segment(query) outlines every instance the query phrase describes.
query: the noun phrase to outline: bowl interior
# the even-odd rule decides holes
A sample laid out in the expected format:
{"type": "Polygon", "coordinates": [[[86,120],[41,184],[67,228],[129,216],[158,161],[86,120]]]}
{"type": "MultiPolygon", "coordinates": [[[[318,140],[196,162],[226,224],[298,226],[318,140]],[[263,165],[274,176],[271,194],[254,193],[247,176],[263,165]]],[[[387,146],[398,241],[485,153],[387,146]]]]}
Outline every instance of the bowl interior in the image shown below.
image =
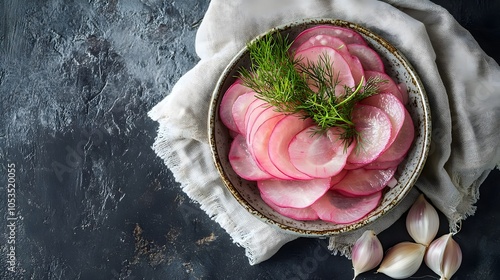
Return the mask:
{"type": "Polygon", "coordinates": [[[387,188],[378,207],[364,218],[351,224],[337,224],[321,221],[298,221],[284,216],[271,209],[261,198],[256,183],[242,179],[232,170],[228,157],[231,140],[228,129],[221,122],[219,116],[219,107],[222,97],[227,89],[235,80],[241,67],[250,67],[250,58],[246,48],[239,52],[224,71],[214,91],[210,105],[209,118],[209,140],[215,164],[225,185],[237,201],[251,213],[260,219],[285,231],[303,236],[329,236],[352,231],[372,222],[394,208],[408,193],[416,181],[422,169],[426,159],[430,143],[431,126],[430,111],[427,98],[421,82],[414,69],[398,50],[382,38],[370,31],[356,24],[340,20],[323,19],[307,20],[278,27],[268,32],[279,32],[292,39],[305,29],[320,24],[328,24],[350,28],[361,34],[370,46],[379,53],[385,65],[387,74],[393,78],[396,83],[405,83],[409,96],[409,101],[406,107],[414,122],[415,128],[415,139],[405,159],[399,166],[394,177],[398,182],[394,188],[387,188]]]}

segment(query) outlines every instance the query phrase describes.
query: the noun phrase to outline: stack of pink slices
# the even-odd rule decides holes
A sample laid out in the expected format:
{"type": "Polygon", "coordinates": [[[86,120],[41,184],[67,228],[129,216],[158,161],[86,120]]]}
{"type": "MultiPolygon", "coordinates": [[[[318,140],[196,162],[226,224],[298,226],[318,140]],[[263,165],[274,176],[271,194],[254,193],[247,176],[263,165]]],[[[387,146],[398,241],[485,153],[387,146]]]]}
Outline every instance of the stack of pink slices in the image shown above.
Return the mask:
{"type": "Polygon", "coordinates": [[[275,108],[256,97],[256,93],[242,84],[241,80],[236,80],[225,93],[220,103],[220,118],[230,131],[233,139],[229,154],[230,163],[237,174],[247,180],[256,181],[262,198],[271,208],[285,216],[298,220],[320,220],[341,224],[352,223],[364,217],[379,205],[384,188],[395,184],[394,174],[399,164],[407,154],[414,137],[413,121],[405,107],[408,97],[405,87],[397,85],[386,73],[381,59],[359,34],[350,29],[322,24],[308,29],[298,35],[291,46],[291,53],[300,58],[313,62],[321,55],[328,54],[334,70],[341,76],[339,86],[353,87],[373,76],[379,76],[388,82],[380,85],[378,94],[369,97],[356,104],[352,118],[361,140],[346,147],[340,136],[342,129],[333,126],[323,134],[313,134],[315,123],[309,118],[277,112],[275,108]]]}

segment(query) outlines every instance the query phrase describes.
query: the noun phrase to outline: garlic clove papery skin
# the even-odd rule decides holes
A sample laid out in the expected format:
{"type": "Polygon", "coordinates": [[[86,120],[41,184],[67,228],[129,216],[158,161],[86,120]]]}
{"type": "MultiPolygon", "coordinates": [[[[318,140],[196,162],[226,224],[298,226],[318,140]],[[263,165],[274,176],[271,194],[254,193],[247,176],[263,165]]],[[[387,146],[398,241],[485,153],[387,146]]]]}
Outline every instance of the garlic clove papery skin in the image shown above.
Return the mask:
{"type": "Polygon", "coordinates": [[[436,210],[425,198],[423,194],[421,194],[411,207],[407,215],[406,222],[406,227],[408,232],[415,242],[428,246],[436,236],[439,228],[439,218],[438,214],[436,210]]]}
{"type": "Polygon", "coordinates": [[[379,265],[382,260],[383,256],[383,248],[381,243],[373,230],[366,230],[363,234],[354,244],[352,250],[352,261],[354,272],[354,279],[361,273],[371,270],[375,268],[379,265]]]}
{"type": "Polygon", "coordinates": [[[440,237],[432,242],[429,246],[424,258],[426,265],[437,274],[439,275],[441,280],[448,280],[456,273],[460,266],[462,261],[462,252],[458,243],[452,238],[452,234],[450,233],[440,237]]]}
{"type": "Polygon", "coordinates": [[[421,265],[426,251],[426,246],[422,244],[410,242],[402,242],[390,248],[387,252],[377,272],[385,274],[390,277],[396,279],[404,279],[410,277],[416,272],[417,272],[421,265]]]}

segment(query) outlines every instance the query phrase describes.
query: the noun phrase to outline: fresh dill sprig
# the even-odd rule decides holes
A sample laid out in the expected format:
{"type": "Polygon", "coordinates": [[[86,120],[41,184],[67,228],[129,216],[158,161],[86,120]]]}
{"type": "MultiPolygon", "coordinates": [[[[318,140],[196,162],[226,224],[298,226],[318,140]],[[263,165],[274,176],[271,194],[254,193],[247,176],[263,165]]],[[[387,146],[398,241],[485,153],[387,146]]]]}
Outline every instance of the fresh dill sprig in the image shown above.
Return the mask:
{"type": "Polygon", "coordinates": [[[254,90],[259,98],[274,106],[277,111],[287,114],[301,114],[306,118],[312,118],[318,126],[316,133],[322,133],[332,127],[340,127],[343,132],[340,136],[347,146],[358,136],[355,126],[352,120],[352,112],[356,103],[365,98],[377,93],[379,84],[386,81],[372,77],[365,81],[363,76],[358,85],[352,88],[347,86],[340,87],[339,73],[336,73],[329,56],[325,53],[321,55],[316,63],[305,62],[290,53],[291,43],[279,33],[267,35],[250,43],[247,47],[250,55],[251,65],[249,69],[241,68],[240,75],[244,84],[254,90]]]}
{"type": "Polygon", "coordinates": [[[296,63],[292,59],[289,52],[290,45],[287,38],[278,33],[274,37],[271,33],[264,37],[253,42],[247,46],[250,54],[251,63],[250,69],[241,68],[240,75],[244,84],[252,89],[256,92],[258,97],[264,100],[272,106],[276,107],[278,111],[286,113],[296,113],[301,110],[297,108],[310,93],[310,90],[305,79],[295,68],[296,63]]]}

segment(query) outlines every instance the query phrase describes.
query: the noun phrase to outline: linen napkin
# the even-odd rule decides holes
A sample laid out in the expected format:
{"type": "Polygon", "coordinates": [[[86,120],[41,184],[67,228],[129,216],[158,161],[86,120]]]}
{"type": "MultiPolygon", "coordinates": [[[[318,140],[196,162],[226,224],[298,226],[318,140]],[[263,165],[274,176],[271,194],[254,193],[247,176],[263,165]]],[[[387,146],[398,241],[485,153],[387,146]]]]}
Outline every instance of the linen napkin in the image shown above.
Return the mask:
{"type": "MultiPolygon", "coordinates": [[[[382,36],[398,48],[408,59],[417,71],[426,89],[431,108],[433,128],[431,150],[424,169],[414,189],[392,212],[369,227],[377,232],[384,230],[396,221],[411,205],[420,191],[449,219],[451,232],[456,230],[456,224],[475,212],[474,204],[479,197],[479,187],[491,170],[500,164],[500,134],[495,132],[500,125],[500,66],[484,53],[468,31],[461,27],[445,9],[429,1],[393,0],[382,1],[370,0],[287,0],[278,1],[256,0],[212,0],[197,33],[196,50],[201,61],[181,78],[167,96],[149,112],[149,116],[159,123],[158,135],[153,148],[172,172],[186,194],[198,203],[205,212],[224,228],[236,243],[244,247],[250,264],[256,264],[269,258],[284,244],[298,237],[283,232],[260,221],[244,210],[225,188],[213,164],[207,136],[207,118],[210,97],[219,76],[231,59],[252,38],[276,26],[307,18],[330,18],[347,20],[361,25],[382,36]]],[[[349,248],[361,233],[360,230],[352,234],[331,238],[329,249],[349,256],[349,248]]]]}

